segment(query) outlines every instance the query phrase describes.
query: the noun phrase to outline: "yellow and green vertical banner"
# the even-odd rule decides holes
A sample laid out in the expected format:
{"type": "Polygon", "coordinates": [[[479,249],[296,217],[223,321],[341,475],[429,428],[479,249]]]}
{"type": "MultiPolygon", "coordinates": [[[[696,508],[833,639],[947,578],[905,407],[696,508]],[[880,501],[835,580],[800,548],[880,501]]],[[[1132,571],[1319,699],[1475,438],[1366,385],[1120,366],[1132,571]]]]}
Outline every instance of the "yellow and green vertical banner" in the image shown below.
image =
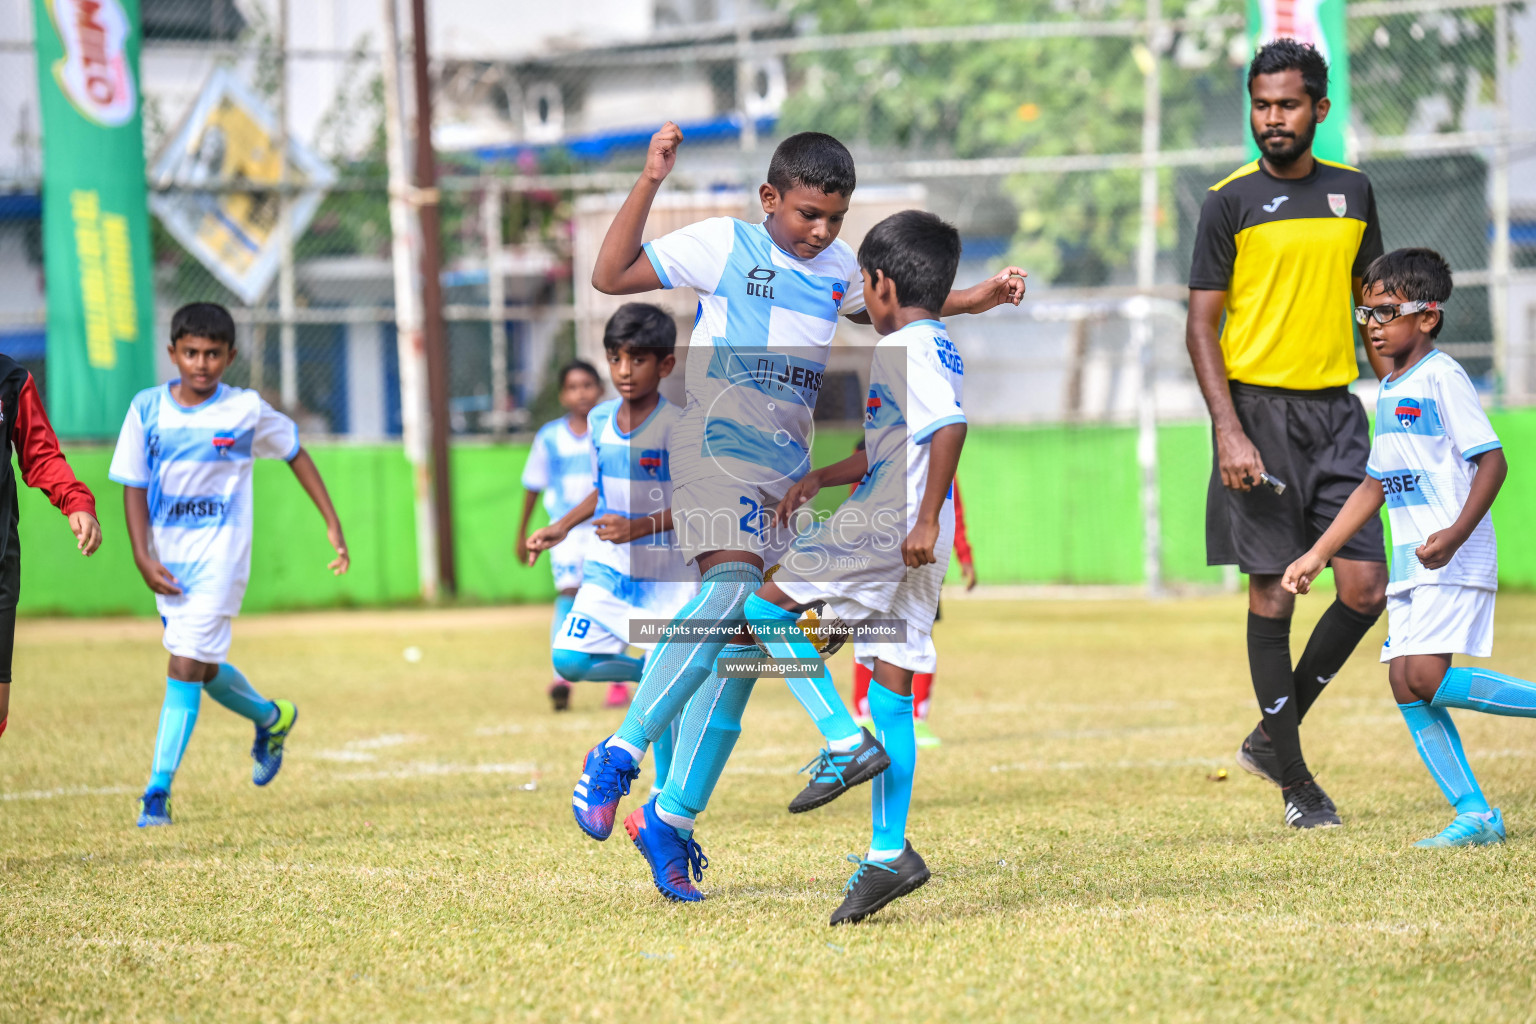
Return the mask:
{"type": "Polygon", "coordinates": [[[47,313],[47,400],[51,419],[60,436],[105,438],[116,434],[133,393],[154,383],[152,257],[146,194],[139,78],[140,0],[33,0],[44,148],[43,217],[47,313]]]}
{"type": "MultiPolygon", "coordinates": [[[[1332,108],[1327,118],[1318,128],[1313,149],[1315,156],[1345,163],[1350,158],[1349,131],[1351,97],[1346,26],[1345,0],[1248,0],[1248,35],[1252,51],[1273,40],[1286,37],[1318,47],[1330,66],[1328,94],[1332,108]]],[[[1245,131],[1251,158],[1259,155],[1250,133],[1245,131]]]]}

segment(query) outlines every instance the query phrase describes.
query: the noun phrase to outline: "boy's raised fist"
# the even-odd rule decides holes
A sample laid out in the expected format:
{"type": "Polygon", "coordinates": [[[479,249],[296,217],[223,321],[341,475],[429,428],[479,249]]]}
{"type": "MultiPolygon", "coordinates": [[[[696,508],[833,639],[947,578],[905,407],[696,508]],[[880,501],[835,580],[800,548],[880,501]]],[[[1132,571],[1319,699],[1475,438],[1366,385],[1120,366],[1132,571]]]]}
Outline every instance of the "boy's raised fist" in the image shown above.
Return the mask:
{"type": "Polygon", "coordinates": [[[666,178],[675,164],[678,149],[684,137],[682,131],[674,122],[668,121],[662,127],[651,139],[646,162],[646,175],[655,181],[659,182],[666,178]]]}

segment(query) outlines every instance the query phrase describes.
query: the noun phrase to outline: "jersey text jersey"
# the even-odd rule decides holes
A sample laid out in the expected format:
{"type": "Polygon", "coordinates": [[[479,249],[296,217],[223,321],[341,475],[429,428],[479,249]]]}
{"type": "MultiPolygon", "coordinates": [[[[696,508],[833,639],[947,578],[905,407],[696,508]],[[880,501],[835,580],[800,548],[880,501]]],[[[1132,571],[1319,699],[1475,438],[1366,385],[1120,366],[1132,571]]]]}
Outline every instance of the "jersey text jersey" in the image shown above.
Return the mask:
{"type": "Polygon", "coordinates": [[[1377,401],[1375,431],[1367,472],[1382,483],[1392,536],[1391,571],[1388,594],[1398,594],[1424,584],[1450,584],[1494,590],[1497,586],[1497,549],[1492,520],[1486,514],[1446,566],[1434,571],[1422,567],[1414,551],[1432,534],[1452,526],[1461,514],[1478,468],[1471,458],[1501,445],[1463,368],[1451,357],[1435,349],[1398,378],[1383,381],[1377,401]]]}
{"type": "Polygon", "coordinates": [[[769,488],[799,479],[809,469],[808,434],[838,316],[863,311],[862,276],[851,248],[839,240],[810,260],[797,259],[776,245],[763,224],[751,224],[732,218],[716,218],[693,224],[644,245],[663,287],[688,286],[698,293],[699,305],[690,347],[686,413],[674,445],[677,455],[673,471],[682,483],[720,472],[769,488]]]}
{"type": "Polygon", "coordinates": [[[171,396],[170,383],[138,393],[124,421],[109,471],[109,478],[125,486],[146,489],[156,558],[178,579],[181,596],[156,595],[161,615],[181,612],[226,616],[238,614],[249,577],[253,525],[252,468],[254,458],[294,459],[300,450],[295,422],[271,407],[256,391],[220,384],[215,394],[198,406],[184,407],[171,396]]]}

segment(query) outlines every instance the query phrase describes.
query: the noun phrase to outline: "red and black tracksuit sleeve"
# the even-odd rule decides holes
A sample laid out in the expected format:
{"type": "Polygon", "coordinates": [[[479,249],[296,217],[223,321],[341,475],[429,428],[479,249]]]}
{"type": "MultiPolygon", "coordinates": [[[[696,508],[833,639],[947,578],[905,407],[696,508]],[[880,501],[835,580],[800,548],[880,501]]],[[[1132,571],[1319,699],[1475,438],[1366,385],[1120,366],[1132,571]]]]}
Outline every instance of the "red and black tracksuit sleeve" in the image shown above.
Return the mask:
{"type": "MultiPolygon", "coordinates": [[[[25,483],[41,490],[66,517],[76,512],[95,514],[95,500],[90,490],[77,479],[61,451],[30,372],[8,357],[0,355],[0,442],[8,453],[13,448],[25,483]]],[[[20,560],[19,518],[15,473],[9,457],[0,464],[0,683],[10,683],[16,607],[19,598],[20,560]]]]}

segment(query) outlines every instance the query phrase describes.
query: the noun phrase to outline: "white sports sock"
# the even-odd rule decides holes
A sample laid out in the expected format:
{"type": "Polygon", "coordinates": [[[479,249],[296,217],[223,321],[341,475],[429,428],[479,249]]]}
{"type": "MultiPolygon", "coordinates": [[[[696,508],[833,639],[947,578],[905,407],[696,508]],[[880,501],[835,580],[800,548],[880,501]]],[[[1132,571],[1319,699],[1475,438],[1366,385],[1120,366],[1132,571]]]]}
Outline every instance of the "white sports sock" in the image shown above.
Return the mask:
{"type": "Polygon", "coordinates": [[[899,849],[895,850],[882,850],[870,848],[866,859],[887,862],[892,861],[901,855],[903,850],[899,849]]]}
{"type": "Polygon", "coordinates": [[[609,746],[624,750],[630,754],[636,765],[640,764],[644,760],[645,751],[621,739],[615,735],[610,737],[605,743],[609,746]]]}
{"type": "Polygon", "coordinates": [[[861,744],[863,737],[862,731],[845,738],[833,741],[829,741],[829,747],[832,751],[842,753],[851,752],[861,744]]]}

